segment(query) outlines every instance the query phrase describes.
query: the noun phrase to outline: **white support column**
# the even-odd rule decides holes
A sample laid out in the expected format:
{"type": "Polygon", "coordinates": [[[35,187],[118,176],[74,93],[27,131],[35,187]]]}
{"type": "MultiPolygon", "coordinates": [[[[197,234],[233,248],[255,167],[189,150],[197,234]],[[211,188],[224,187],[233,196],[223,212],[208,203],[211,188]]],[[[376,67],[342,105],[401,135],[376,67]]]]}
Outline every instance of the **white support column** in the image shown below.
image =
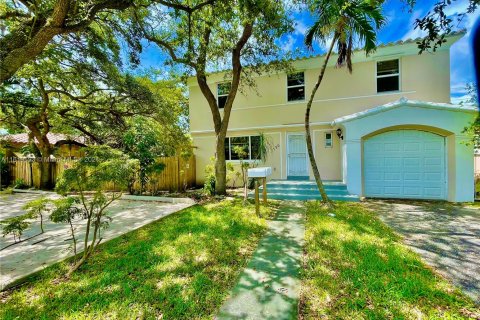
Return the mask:
{"type": "Polygon", "coordinates": [[[453,164],[449,164],[449,170],[454,170],[454,177],[455,181],[450,182],[454,182],[455,190],[453,199],[449,199],[450,201],[459,202],[470,202],[474,201],[474,148],[467,137],[463,135],[455,135],[454,146],[455,151],[454,155],[455,159],[453,164]]]}
{"type": "Polygon", "coordinates": [[[344,146],[344,177],[346,181],[348,192],[351,194],[362,195],[362,155],[361,140],[346,140],[344,146]]]}
{"type": "Polygon", "coordinates": [[[342,140],[341,145],[341,150],[342,172],[342,180],[345,185],[347,182],[347,160],[346,145],[345,141],[342,140]]]}

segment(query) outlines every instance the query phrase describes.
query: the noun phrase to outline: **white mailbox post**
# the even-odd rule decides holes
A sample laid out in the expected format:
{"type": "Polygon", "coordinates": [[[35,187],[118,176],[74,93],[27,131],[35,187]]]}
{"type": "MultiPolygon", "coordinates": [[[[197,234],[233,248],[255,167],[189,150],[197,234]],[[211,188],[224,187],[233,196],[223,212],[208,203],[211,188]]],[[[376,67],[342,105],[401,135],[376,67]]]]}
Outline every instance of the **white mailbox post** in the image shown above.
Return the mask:
{"type": "Polygon", "coordinates": [[[248,169],[248,176],[249,178],[253,178],[255,181],[255,203],[257,216],[259,213],[259,179],[261,179],[263,183],[263,203],[266,204],[267,202],[267,197],[266,178],[272,174],[272,170],[271,167],[257,167],[259,168],[254,168],[248,169]]]}

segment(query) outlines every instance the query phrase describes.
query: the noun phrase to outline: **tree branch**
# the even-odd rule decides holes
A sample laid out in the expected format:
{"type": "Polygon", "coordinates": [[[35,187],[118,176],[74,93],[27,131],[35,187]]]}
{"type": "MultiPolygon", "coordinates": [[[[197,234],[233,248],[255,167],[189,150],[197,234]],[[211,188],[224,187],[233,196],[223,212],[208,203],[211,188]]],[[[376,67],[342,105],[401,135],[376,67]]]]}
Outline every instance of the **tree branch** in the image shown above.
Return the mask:
{"type": "Polygon", "coordinates": [[[222,134],[226,134],[228,127],[229,120],[231,112],[233,106],[233,102],[236,96],[240,82],[241,73],[242,69],[241,60],[241,52],[248,40],[251,36],[253,32],[253,23],[249,22],[244,25],[244,28],[242,34],[232,51],[232,81],[231,88],[226,101],[224,108],[224,113],[222,122],[221,129],[222,134]]]}
{"type": "Polygon", "coordinates": [[[217,0],[208,0],[198,4],[192,7],[184,5],[177,3],[173,3],[168,1],[162,0],[155,0],[155,2],[168,7],[171,8],[184,11],[191,14],[195,11],[199,10],[204,7],[208,5],[212,4],[217,0]]]}

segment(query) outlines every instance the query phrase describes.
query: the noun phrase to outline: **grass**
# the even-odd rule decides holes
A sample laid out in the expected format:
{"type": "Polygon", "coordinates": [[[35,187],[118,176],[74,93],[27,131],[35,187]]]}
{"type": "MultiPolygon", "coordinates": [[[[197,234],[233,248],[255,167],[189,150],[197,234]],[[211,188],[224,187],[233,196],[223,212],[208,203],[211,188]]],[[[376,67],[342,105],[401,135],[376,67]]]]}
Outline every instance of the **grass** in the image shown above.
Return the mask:
{"type": "Polygon", "coordinates": [[[378,219],[374,213],[364,208],[359,204],[345,203],[338,203],[333,216],[317,202],[309,202],[307,206],[305,265],[300,310],[301,318],[306,319],[474,319],[480,318],[480,311],[471,300],[424,264],[418,256],[401,243],[401,239],[388,227],[378,219]]]}
{"type": "MultiPolygon", "coordinates": [[[[67,281],[62,279],[69,265],[65,262],[54,265],[37,274],[27,285],[3,294],[0,305],[0,319],[191,319],[211,319],[224,300],[266,229],[266,220],[256,216],[252,204],[244,206],[241,200],[226,200],[221,202],[194,206],[103,244],[92,258],[67,281]]],[[[272,206],[264,210],[264,215],[274,211],[272,206]]]]}

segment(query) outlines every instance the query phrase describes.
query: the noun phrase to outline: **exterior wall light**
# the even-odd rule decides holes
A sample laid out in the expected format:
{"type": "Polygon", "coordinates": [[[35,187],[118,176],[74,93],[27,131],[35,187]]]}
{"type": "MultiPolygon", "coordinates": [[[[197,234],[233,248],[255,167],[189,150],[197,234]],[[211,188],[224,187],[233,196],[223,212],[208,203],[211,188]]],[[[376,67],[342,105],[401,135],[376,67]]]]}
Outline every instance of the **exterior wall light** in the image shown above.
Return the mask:
{"type": "Polygon", "coordinates": [[[336,133],[339,139],[343,140],[343,138],[344,138],[342,133],[343,133],[341,128],[338,128],[336,131],[336,133]]]}

